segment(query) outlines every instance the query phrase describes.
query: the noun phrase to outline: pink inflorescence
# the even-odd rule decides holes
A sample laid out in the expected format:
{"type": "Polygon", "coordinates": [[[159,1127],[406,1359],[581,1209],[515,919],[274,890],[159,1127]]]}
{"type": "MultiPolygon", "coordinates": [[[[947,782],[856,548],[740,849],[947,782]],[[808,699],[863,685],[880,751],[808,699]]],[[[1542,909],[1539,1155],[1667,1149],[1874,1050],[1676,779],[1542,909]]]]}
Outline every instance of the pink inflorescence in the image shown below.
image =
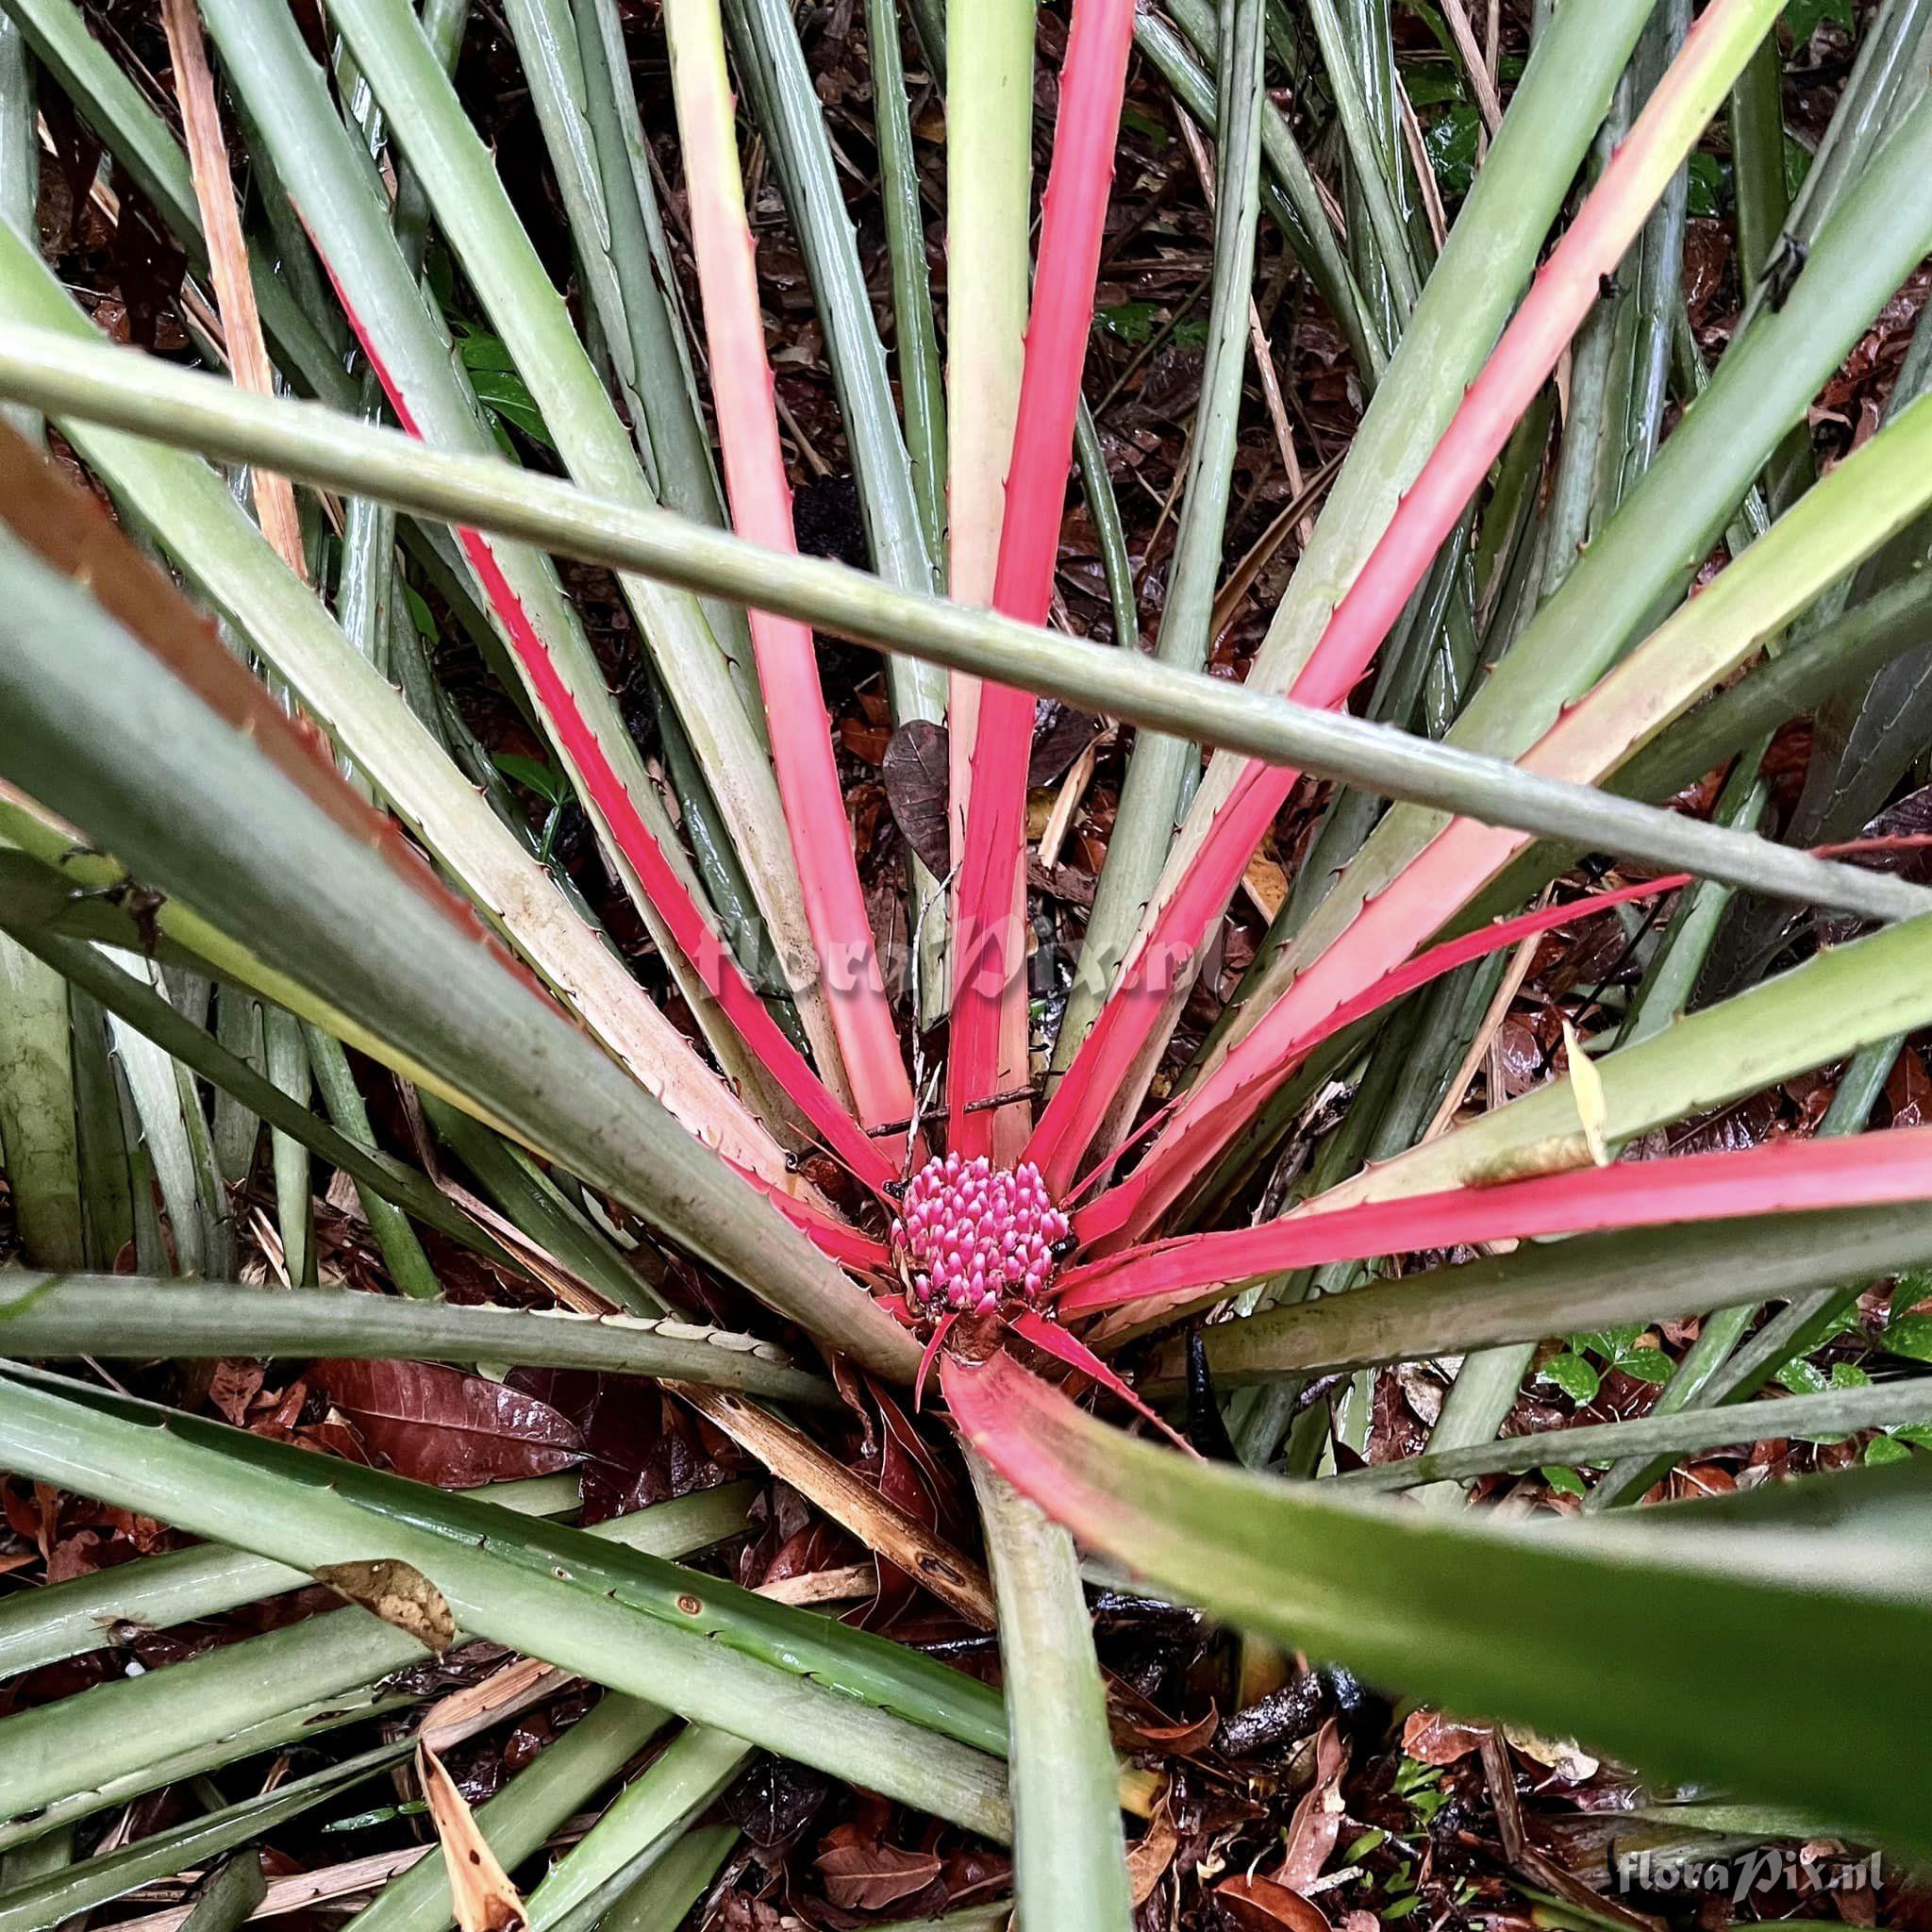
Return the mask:
{"type": "Polygon", "coordinates": [[[1053,1204],[1036,1165],[1026,1161],[1016,1170],[995,1169],[983,1156],[964,1162],[957,1152],[930,1160],[908,1184],[900,1215],[892,1226],[892,1243],[906,1269],[908,1303],[918,1314],[991,1312],[1013,1297],[1034,1305],[1041,1299],[1056,1266],[1055,1245],[1069,1235],[1070,1222],[1053,1204]]]}

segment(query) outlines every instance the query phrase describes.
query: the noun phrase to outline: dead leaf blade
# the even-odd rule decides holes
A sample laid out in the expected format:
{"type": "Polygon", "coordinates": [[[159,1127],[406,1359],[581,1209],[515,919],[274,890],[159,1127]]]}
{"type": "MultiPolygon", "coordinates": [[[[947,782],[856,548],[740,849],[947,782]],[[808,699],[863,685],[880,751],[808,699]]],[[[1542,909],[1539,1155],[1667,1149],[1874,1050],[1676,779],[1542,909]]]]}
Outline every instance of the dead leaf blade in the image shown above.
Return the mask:
{"type": "Polygon", "coordinates": [[[529,1920],[523,1901],[478,1826],[469,1807],[434,1753],[419,1741],[415,1759],[418,1778],[441,1841],[450,1880],[453,1908],[460,1932],[523,1932],[529,1920]]]}

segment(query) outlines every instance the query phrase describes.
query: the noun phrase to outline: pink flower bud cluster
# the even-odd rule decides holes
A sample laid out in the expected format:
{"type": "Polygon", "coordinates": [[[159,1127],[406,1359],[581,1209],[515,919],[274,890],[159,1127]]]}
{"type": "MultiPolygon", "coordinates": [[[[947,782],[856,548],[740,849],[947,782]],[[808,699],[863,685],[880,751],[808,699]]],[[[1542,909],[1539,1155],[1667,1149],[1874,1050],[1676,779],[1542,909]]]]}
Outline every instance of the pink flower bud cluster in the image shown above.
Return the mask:
{"type": "Polygon", "coordinates": [[[994,1169],[983,1156],[967,1162],[953,1153],[930,1160],[907,1186],[900,1216],[892,1224],[892,1244],[908,1269],[909,1303],[916,1314],[991,1312],[1008,1297],[1037,1303],[1042,1296],[1057,1265],[1053,1248],[1070,1233],[1069,1219],[1053,1205],[1036,1165],[1027,1161],[1015,1170],[994,1169]]]}

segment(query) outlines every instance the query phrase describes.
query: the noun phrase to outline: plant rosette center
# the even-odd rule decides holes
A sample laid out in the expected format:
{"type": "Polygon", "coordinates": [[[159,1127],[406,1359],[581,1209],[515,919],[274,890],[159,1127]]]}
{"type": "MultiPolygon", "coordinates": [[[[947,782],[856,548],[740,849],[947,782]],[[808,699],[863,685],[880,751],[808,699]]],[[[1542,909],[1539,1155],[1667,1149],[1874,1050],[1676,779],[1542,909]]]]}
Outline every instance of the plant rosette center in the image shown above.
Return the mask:
{"type": "Polygon", "coordinates": [[[1041,1307],[1070,1233],[1070,1221],[1053,1203],[1036,1166],[1028,1161],[1012,1170],[993,1167],[983,1156],[967,1161],[953,1153],[928,1161],[908,1182],[891,1230],[892,1250],[910,1312],[917,1318],[1008,1313],[1041,1307]]]}

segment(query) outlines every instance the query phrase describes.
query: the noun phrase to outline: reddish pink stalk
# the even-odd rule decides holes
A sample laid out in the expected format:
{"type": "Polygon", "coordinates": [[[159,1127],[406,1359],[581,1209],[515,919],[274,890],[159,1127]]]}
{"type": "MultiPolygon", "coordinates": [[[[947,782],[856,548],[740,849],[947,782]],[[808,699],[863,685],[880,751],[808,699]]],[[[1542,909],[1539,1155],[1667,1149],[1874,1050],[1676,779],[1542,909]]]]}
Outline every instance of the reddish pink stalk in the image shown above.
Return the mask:
{"type": "Polygon", "coordinates": [[[1572,1171],[1487,1187],[1474,1186],[1324,1212],[1316,1205],[1256,1227],[1177,1238],[1074,1268],[1066,1274],[1056,1307],[1062,1316],[1092,1313],[1171,1293],[1211,1290],[1252,1275],[1388,1255],[1496,1241],[1932,1200],[1932,1127],[1822,1140],[1776,1141],[1741,1153],[1724,1152],[1572,1171]]]}
{"type": "Polygon", "coordinates": [[[730,1163],[741,1176],[760,1192],[825,1255],[856,1274],[891,1277],[891,1260],[885,1244],[824,1210],[788,1193],[734,1161],[730,1163]]]}
{"type": "Polygon", "coordinates": [[[1158,1024],[1170,987],[1188,972],[1192,955],[1225,908],[1253,851],[1257,848],[1299,774],[1250,763],[1243,768],[1209,838],[1124,964],[1119,979],[1047,1106],[1024,1152],[1061,1198],[1071,1191],[1084,1158],[1158,1024]]]}
{"type": "MultiPolygon", "coordinates": [[[[1687,113],[1726,56],[1729,17],[1751,8],[1757,0],[1715,0],[1692,27],[1637,122],[1550,258],[1335,612],[1288,695],[1322,709],[1341,704],[1360,677],[1521,417],[1540,390],[1699,132],[1699,116],[1687,113]]],[[[1178,949],[1196,949],[1228,904],[1247,861],[1300,774],[1250,764],[1242,772],[1238,791],[1217,817],[1180,888],[1158,911],[1148,940],[1129,958],[1106,1009],[1069,1068],[1027,1151],[1055,1189],[1064,1191],[1164,1008],[1158,983],[1178,949]]]]}
{"type": "MultiPolygon", "coordinates": [[[[1066,1396],[1023,1367],[1003,1347],[984,1360],[966,1360],[955,1355],[941,1353],[941,1344],[958,1318],[949,1314],[940,1325],[928,1344],[920,1369],[919,1391],[935,1355],[940,1360],[941,1386],[956,1422],[999,1468],[1007,1467],[990,1444],[1003,1437],[1002,1416],[1021,1405],[1032,1403],[1072,1406],[1066,1396]]],[[[1022,1339],[1114,1393],[1190,1456],[1199,1454],[1146,1404],[1116,1372],[1074,1336],[1041,1313],[1029,1310],[1008,1324],[1022,1339]]]]}
{"type": "MultiPolygon", "coordinates": [[[[777,780],[810,933],[826,983],[830,1013],[860,1119],[874,1128],[913,1113],[912,1092],[878,964],[853,848],[810,628],[799,621],[752,609],[749,619],[777,780]]],[[[796,554],[791,495],[782,456],[750,232],[745,216],[722,53],[713,11],[702,17],[692,48],[672,20],[673,72],[686,160],[686,181],[729,506],[736,533],[779,553],[796,554]]]]}
{"type": "MultiPolygon", "coordinates": [[[[1047,187],[1011,464],[1008,475],[993,608],[1038,625],[1047,617],[1133,25],[1133,0],[1074,0],[1047,187]]],[[[994,1109],[968,1110],[998,1091],[1002,1010],[1010,1032],[1025,1003],[1024,922],[1014,918],[1024,842],[1025,778],[1031,745],[1034,698],[1027,692],[991,683],[982,687],[956,902],[955,973],[947,1094],[952,1145],[968,1157],[993,1154],[994,1109]]]]}
{"type": "MultiPolygon", "coordinates": [[[[877,1192],[895,1179],[891,1166],[779,1028],[687,891],[625,789],[482,533],[459,527],[458,537],[501,624],[560,749],[576,772],[653,908],[741,1037],[800,1111],[856,1176],[877,1192]]],[[[414,415],[356,309],[330,271],[342,308],[404,430],[422,438],[414,415]]]]}
{"type": "MultiPolygon", "coordinates": [[[[1029,1311],[1014,1319],[1009,1325],[1021,1338],[1110,1391],[1190,1456],[1199,1457],[1191,1444],[1174,1431],[1110,1366],[1057,1322],[1037,1311],[1029,1311]]],[[[942,1370],[942,1385],[947,1391],[950,1403],[953,1384],[942,1370]]]]}
{"type": "MultiPolygon", "coordinates": [[[[1030,1373],[1003,1349],[975,1363],[949,1357],[942,1361],[943,1384],[949,1410],[963,1435],[1002,1475],[1060,1521],[1071,1521],[1068,1500],[1074,1480],[1066,1470],[1059,1439],[1092,1425],[1067,1395],[1030,1373]]],[[[1096,1492],[1093,1505],[1102,1517],[1119,1512],[1096,1492]]]]}
{"type": "Polygon", "coordinates": [[[1141,1170],[1074,1217],[1082,1244],[1096,1243],[1128,1227],[1141,1228],[1241,1130],[1261,1096],[1290,1075],[1318,1045],[1373,1012],[1465,963],[1607,908],[1674,891],[1690,882],[1690,875],[1678,873],[1499,921],[1419,954],[1334,1005],[1298,1032],[1291,1020],[1274,1028],[1274,1015],[1300,986],[1300,981],[1206,1081],[1141,1130],[1157,1134],[1156,1148],[1141,1170]],[[1169,1130],[1178,1126],[1184,1115],[1189,1128],[1185,1177],[1176,1183],[1169,1130]],[[1250,1041],[1265,1031],[1269,1037],[1251,1050],[1250,1041]]]}

